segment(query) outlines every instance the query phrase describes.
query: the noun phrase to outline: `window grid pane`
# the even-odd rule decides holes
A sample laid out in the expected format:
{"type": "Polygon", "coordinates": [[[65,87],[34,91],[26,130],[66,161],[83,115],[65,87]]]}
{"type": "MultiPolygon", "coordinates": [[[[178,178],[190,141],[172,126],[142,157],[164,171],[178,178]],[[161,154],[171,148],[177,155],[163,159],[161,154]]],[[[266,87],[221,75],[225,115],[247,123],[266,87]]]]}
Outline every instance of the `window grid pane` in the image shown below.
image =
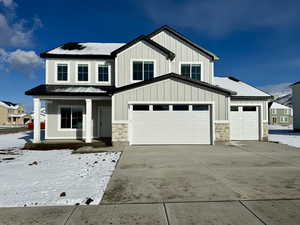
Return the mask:
{"type": "Polygon", "coordinates": [[[82,109],[80,108],[72,108],[72,128],[74,128],[81,129],[82,127],[82,109]]]}
{"type": "Polygon", "coordinates": [[[109,67],[106,65],[99,65],[98,68],[98,81],[102,81],[107,82],[109,81],[109,67]]]}
{"type": "Polygon", "coordinates": [[[143,80],[143,62],[133,62],[133,80],[143,80]]]}
{"type": "Polygon", "coordinates": [[[61,108],[61,128],[71,128],[71,108],[61,108]]]}
{"type": "Polygon", "coordinates": [[[88,65],[86,64],[78,64],[78,81],[88,81],[88,65]]]}
{"type": "Polygon", "coordinates": [[[68,65],[66,64],[58,64],[57,67],[57,80],[60,81],[67,81],[68,79],[68,65]]]}
{"type": "Polygon", "coordinates": [[[201,65],[199,64],[194,64],[191,69],[192,77],[190,77],[194,80],[201,80],[201,65]]]}
{"type": "Polygon", "coordinates": [[[181,67],[181,75],[186,76],[184,77],[190,78],[191,76],[190,71],[191,73],[191,68],[190,64],[182,64],[181,67]]]}
{"type": "Polygon", "coordinates": [[[144,62],[144,80],[148,80],[153,79],[154,75],[154,63],[152,62],[144,62]]]}
{"type": "Polygon", "coordinates": [[[173,111],[188,111],[189,109],[189,105],[173,105],[173,111]]]}

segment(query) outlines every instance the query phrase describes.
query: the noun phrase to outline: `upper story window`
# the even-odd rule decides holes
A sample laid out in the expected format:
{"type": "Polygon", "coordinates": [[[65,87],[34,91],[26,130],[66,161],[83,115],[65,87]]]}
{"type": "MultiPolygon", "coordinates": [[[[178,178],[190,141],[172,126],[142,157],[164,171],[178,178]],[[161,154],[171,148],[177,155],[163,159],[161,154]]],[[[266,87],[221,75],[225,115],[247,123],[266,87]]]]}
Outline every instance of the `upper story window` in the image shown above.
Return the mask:
{"type": "Polygon", "coordinates": [[[276,109],[271,109],[271,112],[274,116],[277,112],[276,109]]]}
{"type": "Polygon", "coordinates": [[[97,65],[97,70],[98,78],[97,78],[99,83],[109,83],[110,81],[110,65],[100,64],[97,65]]]}
{"type": "Polygon", "coordinates": [[[152,61],[133,61],[132,64],[132,80],[135,81],[149,80],[154,78],[154,62],[152,61]]]}
{"type": "Polygon", "coordinates": [[[57,81],[68,81],[68,64],[62,63],[58,63],[57,66],[57,81]]]}
{"type": "Polygon", "coordinates": [[[181,63],[180,67],[181,75],[185,76],[186,77],[191,79],[200,81],[201,79],[201,64],[187,63],[181,63]]]}
{"type": "Polygon", "coordinates": [[[285,115],[289,115],[290,114],[290,110],[288,109],[284,109],[284,113],[285,115]]]}
{"type": "Polygon", "coordinates": [[[89,80],[89,65],[87,64],[77,64],[77,81],[82,82],[88,82],[89,80]]]}

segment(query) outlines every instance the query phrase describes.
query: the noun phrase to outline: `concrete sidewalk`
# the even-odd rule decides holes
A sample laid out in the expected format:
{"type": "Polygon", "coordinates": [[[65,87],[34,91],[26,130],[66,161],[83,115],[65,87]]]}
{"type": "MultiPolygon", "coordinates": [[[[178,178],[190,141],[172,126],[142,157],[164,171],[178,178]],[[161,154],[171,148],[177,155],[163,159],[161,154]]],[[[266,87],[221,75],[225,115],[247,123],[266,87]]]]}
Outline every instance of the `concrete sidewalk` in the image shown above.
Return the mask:
{"type": "Polygon", "coordinates": [[[90,206],[49,207],[17,208],[0,208],[0,225],[81,225],[85,224],[90,225],[203,225],[229,225],[300,225],[300,200],[273,200],[271,201],[237,201],[215,202],[198,202],[135,204],[123,204],[90,206]]]}

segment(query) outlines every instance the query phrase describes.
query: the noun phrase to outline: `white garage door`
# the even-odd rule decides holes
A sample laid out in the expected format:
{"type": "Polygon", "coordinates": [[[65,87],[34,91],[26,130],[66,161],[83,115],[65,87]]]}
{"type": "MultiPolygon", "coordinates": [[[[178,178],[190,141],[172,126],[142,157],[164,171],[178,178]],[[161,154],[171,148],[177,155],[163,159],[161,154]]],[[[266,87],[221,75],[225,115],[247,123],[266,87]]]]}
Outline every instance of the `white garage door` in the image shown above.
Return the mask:
{"type": "Polygon", "coordinates": [[[209,105],[188,105],[178,104],[176,105],[161,104],[157,105],[132,105],[130,112],[130,144],[204,144],[211,144],[211,130],[210,107],[209,105]]]}
{"type": "Polygon", "coordinates": [[[231,140],[259,140],[259,107],[257,106],[231,106],[230,121],[230,130],[231,140]]]}

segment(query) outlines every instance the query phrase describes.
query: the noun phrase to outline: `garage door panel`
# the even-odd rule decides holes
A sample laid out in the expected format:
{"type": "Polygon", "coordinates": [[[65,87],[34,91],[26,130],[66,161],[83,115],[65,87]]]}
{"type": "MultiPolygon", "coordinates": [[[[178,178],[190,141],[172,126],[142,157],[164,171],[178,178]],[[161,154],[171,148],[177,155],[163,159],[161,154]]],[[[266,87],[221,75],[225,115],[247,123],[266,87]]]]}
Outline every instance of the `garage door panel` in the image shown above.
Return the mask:
{"type": "Polygon", "coordinates": [[[209,111],[142,111],[131,111],[131,140],[132,144],[211,144],[210,131],[210,115],[209,111]]]}
{"type": "Polygon", "coordinates": [[[253,111],[243,111],[239,110],[241,111],[236,111],[232,112],[231,110],[230,119],[230,130],[231,140],[259,140],[259,110],[253,111]]]}

